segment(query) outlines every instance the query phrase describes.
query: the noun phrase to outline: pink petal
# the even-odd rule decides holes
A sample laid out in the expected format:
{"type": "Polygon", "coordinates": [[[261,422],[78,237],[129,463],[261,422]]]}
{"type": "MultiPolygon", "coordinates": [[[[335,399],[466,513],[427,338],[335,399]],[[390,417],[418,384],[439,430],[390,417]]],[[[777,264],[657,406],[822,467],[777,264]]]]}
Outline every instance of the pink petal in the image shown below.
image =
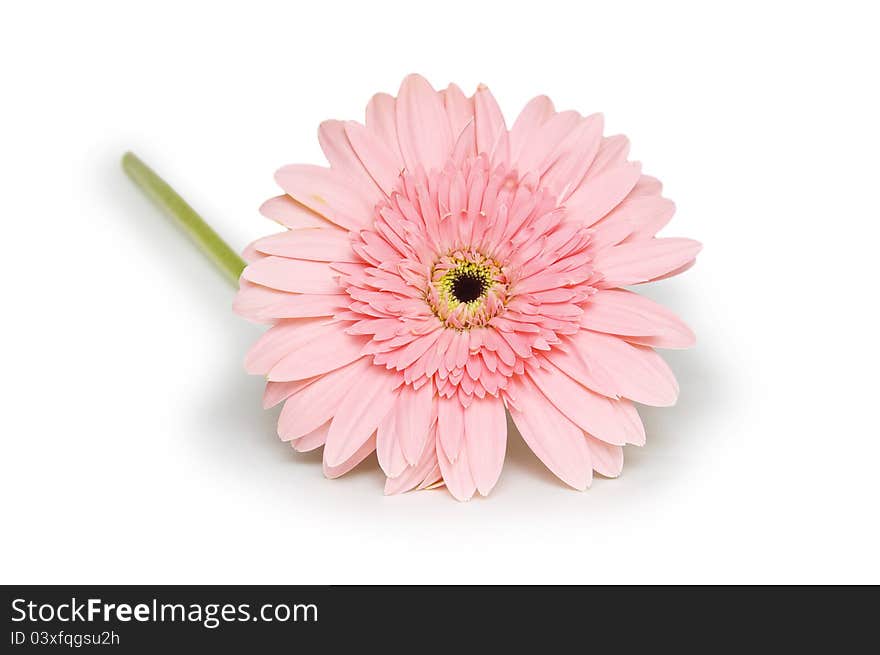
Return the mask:
{"type": "Polygon", "coordinates": [[[375,365],[365,370],[356,383],[341,400],[332,421],[328,435],[324,453],[325,461],[331,466],[338,466],[351,457],[377,428],[386,415],[391,410],[398,395],[396,390],[400,382],[399,377],[375,365]]]}
{"type": "Polygon", "coordinates": [[[407,468],[407,463],[395,427],[396,411],[390,411],[381,422],[377,430],[377,456],[379,464],[388,478],[395,478],[401,475],[407,468]]]}
{"type": "Polygon", "coordinates": [[[395,433],[400,442],[402,449],[407,461],[411,465],[415,465],[420,459],[428,438],[429,430],[433,419],[432,414],[432,406],[434,395],[433,385],[429,383],[415,390],[411,385],[404,386],[401,390],[395,406],[395,433]]]}
{"type": "Polygon", "coordinates": [[[583,118],[575,111],[564,111],[553,115],[546,120],[537,131],[533,132],[530,137],[524,137],[524,142],[517,160],[518,168],[524,171],[536,171],[539,175],[544,173],[548,167],[554,163],[563,152],[569,136],[578,126],[583,118]]]}
{"type": "Polygon", "coordinates": [[[288,382],[267,382],[264,392],[262,405],[264,409],[268,409],[285,400],[292,395],[314,381],[314,379],[301,380],[288,382]]]}
{"type": "Polygon", "coordinates": [[[572,340],[580,350],[580,354],[590,364],[603,370],[612,380],[620,395],[640,403],[655,406],[670,406],[676,403],[679,388],[674,376],[668,366],[659,355],[650,348],[630,344],[618,337],[585,330],[581,330],[572,340]]]}
{"type": "Polygon", "coordinates": [[[241,256],[247,264],[253,263],[265,257],[265,255],[254,248],[252,243],[246,246],[241,252],[241,256]]]}
{"type": "Polygon", "coordinates": [[[398,181],[401,168],[399,157],[383,142],[365,127],[355,122],[346,122],[345,127],[346,133],[351,144],[361,161],[373,180],[386,195],[390,196],[398,181]]]}
{"type": "Polygon", "coordinates": [[[537,96],[528,102],[515,121],[510,131],[510,139],[511,159],[516,162],[528,141],[539,128],[545,122],[554,114],[554,107],[552,101],[546,96],[537,96]]]}
{"type": "Polygon", "coordinates": [[[397,120],[397,133],[402,155],[407,169],[414,173],[420,165],[427,171],[441,169],[450,155],[454,144],[448,120],[439,95],[424,78],[418,75],[409,75],[404,80],[399,91],[396,110],[397,120]]]}
{"type": "Polygon", "coordinates": [[[496,484],[502,470],[507,440],[507,425],[504,405],[500,399],[490,396],[481,399],[477,398],[464,412],[464,437],[467,450],[467,456],[473,479],[480,494],[486,496],[496,484]]]}
{"type": "Polygon", "coordinates": [[[486,86],[480,84],[474,97],[477,153],[491,153],[502,132],[506,129],[504,119],[497,101],[486,86]]]}
{"type": "Polygon", "coordinates": [[[245,358],[245,369],[249,374],[264,375],[294,347],[303,341],[311,338],[322,331],[327,324],[327,319],[292,319],[282,321],[265,332],[250,349],[245,358]]]}
{"type": "Polygon", "coordinates": [[[655,178],[647,175],[642,175],[631,192],[630,197],[637,197],[658,196],[662,194],[662,183],[655,178]]]}
{"type": "Polygon", "coordinates": [[[438,405],[438,439],[440,446],[444,451],[447,458],[450,462],[454,462],[458,457],[464,436],[464,410],[457,398],[449,398],[439,397],[437,401],[438,405]]]}
{"type": "Polygon", "coordinates": [[[279,290],[295,293],[318,294],[333,295],[344,291],[337,280],[339,273],[333,270],[327,263],[284,258],[275,256],[270,256],[249,265],[242,274],[242,278],[257,284],[279,290]]]}
{"type": "MultiPolygon", "coordinates": [[[[453,141],[457,142],[464,132],[465,128],[474,121],[474,104],[472,99],[468,99],[457,85],[451,83],[444,94],[444,104],[449,121],[453,141]]],[[[475,143],[471,142],[466,146],[467,156],[472,156],[476,154],[475,143]]]]}
{"type": "Polygon", "coordinates": [[[328,421],[310,433],[292,441],[291,444],[297,452],[308,452],[324,445],[329,428],[330,422],[328,421]]]}
{"type": "Polygon", "coordinates": [[[442,448],[437,448],[436,452],[443,479],[450,493],[459,501],[466,501],[470,499],[476,490],[476,485],[469,466],[466,448],[462,448],[458,458],[453,462],[448,459],[442,448]]]}
{"type": "Polygon", "coordinates": [[[278,422],[278,433],[281,439],[286,441],[299,438],[310,433],[332,418],[344,397],[373,364],[365,357],[349,365],[322,376],[288,398],[283,407],[278,422]]]}
{"type": "Polygon", "coordinates": [[[614,135],[602,139],[599,150],[588,171],[585,177],[585,181],[591,181],[606,171],[620,166],[626,162],[630,146],[628,139],[622,135],[614,135]]]}
{"type": "Polygon", "coordinates": [[[361,261],[351,248],[350,241],[347,235],[339,230],[319,228],[304,228],[284,232],[259,239],[253,245],[255,249],[268,255],[275,255],[290,258],[329,262],[354,262],[361,261]]]}
{"type": "Polygon", "coordinates": [[[333,170],[341,174],[349,180],[352,186],[358,189],[367,198],[376,197],[377,187],[355,150],[347,135],[344,121],[328,120],[321,123],[319,130],[319,143],[333,170]]]}
{"type": "Polygon", "coordinates": [[[616,245],[625,239],[629,241],[649,239],[668,223],[675,211],[675,205],[670,200],[657,196],[643,196],[635,197],[631,195],[601,220],[593,226],[593,235],[590,246],[597,251],[609,246],[616,245]]]}
{"type": "Polygon", "coordinates": [[[655,239],[625,243],[601,251],[594,256],[594,266],[604,277],[600,285],[605,288],[621,287],[651,281],[692,261],[701,249],[701,244],[690,239],[680,238],[655,239]]]}
{"type": "Polygon", "coordinates": [[[397,136],[396,99],[388,94],[380,93],[373,96],[366,109],[366,128],[378,141],[385,144],[391,152],[394,158],[396,169],[401,170],[405,165],[401,154],[397,136]]]}
{"type": "Polygon", "coordinates": [[[267,200],[260,208],[260,213],[266,217],[292,229],[311,227],[318,227],[329,228],[339,230],[338,226],[296,201],[288,195],[282,195],[267,200]]]}
{"type": "Polygon", "coordinates": [[[615,400],[593,393],[555,368],[535,369],[528,374],[541,392],[571,421],[583,430],[608,443],[620,445],[640,439],[641,435],[631,421],[631,416],[624,405],[627,401],[615,400]]]}
{"type": "Polygon", "coordinates": [[[442,476],[442,473],[439,466],[439,462],[435,462],[433,467],[416,489],[421,490],[433,490],[445,486],[442,476]]]}
{"type": "Polygon", "coordinates": [[[529,381],[518,379],[508,387],[517,406],[507,405],[510,413],[523,438],[539,459],[562,481],[576,489],[583,490],[590,486],[592,475],[591,455],[583,431],[559,412],[545,396],[529,381]]]}
{"type": "Polygon", "coordinates": [[[677,348],[687,348],[693,346],[695,339],[693,332],[679,319],[667,309],[649,299],[629,291],[618,289],[598,290],[584,307],[584,313],[581,318],[581,325],[589,330],[624,336],[629,341],[654,347],[677,348]]]}
{"type": "Polygon", "coordinates": [[[614,379],[600,367],[591,365],[584,357],[575,342],[568,342],[574,345],[553,349],[545,354],[546,358],[570,377],[591,390],[601,395],[611,398],[617,398],[619,394],[614,379]]]}
{"type": "Polygon", "coordinates": [[[346,295],[298,294],[284,292],[257,285],[243,279],[233,302],[233,311],[249,320],[262,323],[271,322],[286,318],[319,317],[329,317],[343,310],[351,300],[346,295]]]}
{"type": "Polygon", "coordinates": [[[566,204],[569,216],[580,224],[589,227],[606,215],[626,197],[635,185],[641,174],[640,164],[635,162],[623,164],[598,176],[594,179],[585,179],[581,185],[568,199],[566,204]]]}
{"type": "Polygon", "coordinates": [[[623,467],[624,460],[623,447],[609,444],[587,435],[587,441],[591,454],[593,470],[606,477],[613,478],[619,476],[623,467]]]}
{"type": "Polygon", "coordinates": [[[268,379],[272,381],[289,381],[300,380],[323,374],[346,365],[359,358],[362,354],[364,347],[369,342],[369,337],[351,335],[346,333],[340,324],[332,324],[310,337],[302,340],[291,346],[287,353],[268,373],[268,379]]]}
{"type": "Polygon", "coordinates": [[[354,230],[366,227],[372,222],[374,204],[381,198],[377,188],[375,197],[366,197],[342,175],[326,168],[304,164],[285,166],[276,172],[275,178],[280,187],[296,200],[336,224],[349,230],[354,230]]]}
{"type": "Polygon", "coordinates": [[[384,492],[387,496],[405,492],[421,486],[424,482],[433,483],[435,479],[430,477],[439,466],[436,453],[436,437],[434,432],[432,431],[420,460],[415,466],[407,466],[399,476],[389,477],[386,481],[384,492]]]}
{"type": "Polygon", "coordinates": [[[685,264],[662,275],[651,280],[653,282],[662,280],[673,277],[682,273],[688,270],[695,265],[696,261],[694,258],[685,264]]]}
{"type": "Polygon", "coordinates": [[[572,135],[569,150],[560,157],[541,178],[541,183],[547,187],[555,191],[560,203],[565,202],[583,179],[598,151],[602,137],[604,122],[602,114],[594,114],[584,119],[576,132],[572,135]]]}
{"type": "Polygon", "coordinates": [[[326,457],[326,452],[323,464],[323,471],[325,476],[330,479],[335,479],[345,474],[362,462],[368,456],[375,450],[375,436],[371,436],[362,446],[343,463],[335,466],[328,464],[326,457]]]}

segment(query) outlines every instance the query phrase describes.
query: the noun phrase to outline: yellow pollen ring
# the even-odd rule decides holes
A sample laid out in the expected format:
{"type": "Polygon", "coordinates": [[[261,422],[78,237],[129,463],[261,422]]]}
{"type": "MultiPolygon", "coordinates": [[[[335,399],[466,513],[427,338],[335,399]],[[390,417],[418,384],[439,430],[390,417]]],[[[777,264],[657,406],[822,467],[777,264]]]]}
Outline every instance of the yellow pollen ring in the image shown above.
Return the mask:
{"type": "Polygon", "coordinates": [[[504,308],[506,300],[507,279],[503,269],[493,260],[475,251],[459,252],[443,256],[433,266],[426,298],[433,312],[447,327],[462,330],[485,325],[504,308]]]}
{"type": "Polygon", "coordinates": [[[479,304],[493,283],[492,273],[488,267],[476,263],[466,262],[448,271],[441,277],[438,285],[441,297],[448,305],[451,311],[461,304],[479,304]],[[466,286],[476,286],[478,293],[474,293],[472,298],[460,297],[465,295],[461,291],[462,282],[469,280],[474,281],[466,286]]]}

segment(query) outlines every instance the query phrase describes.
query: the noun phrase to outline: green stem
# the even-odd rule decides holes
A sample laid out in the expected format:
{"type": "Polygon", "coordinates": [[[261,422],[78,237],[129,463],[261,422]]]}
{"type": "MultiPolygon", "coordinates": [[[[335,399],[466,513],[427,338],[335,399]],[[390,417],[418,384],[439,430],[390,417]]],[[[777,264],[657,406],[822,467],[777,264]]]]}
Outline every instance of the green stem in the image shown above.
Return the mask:
{"type": "Polygon", "coordinates": [[[232,284],[237,288],[240,275],[247,263],[224,241],[178,193],[133,153],[127,151],[122,159],[122,168],[131,179],[163,212],[173,219],[175,223],[181,227],[195,244],[217,267],[232,284]]]}

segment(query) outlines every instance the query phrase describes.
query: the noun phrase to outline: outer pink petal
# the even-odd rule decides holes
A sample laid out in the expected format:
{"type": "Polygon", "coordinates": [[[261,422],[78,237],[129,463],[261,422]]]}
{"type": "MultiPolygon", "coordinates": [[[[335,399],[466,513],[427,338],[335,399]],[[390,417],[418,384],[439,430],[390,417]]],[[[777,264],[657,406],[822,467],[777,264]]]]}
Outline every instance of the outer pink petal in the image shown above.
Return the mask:
{"type": "Polygon", "coordinates": [[[675,211],[675,206],[673,202],[660,196],[635,196],[631,195],[601,220],[593,226],[593,235],[590,246],[598,250],[625,241],[642,240],[651,238],[665,225],[669,222],[675,211]]]}
{"type": "Polygon", "coordinates": [[[329,428],[330,422],[328,421],[310,433],[292,441],[291,444],[296,451],[301,452],[308,452],[324,445],[329,428]]]}
{"type": "Polygon", "coordinates": [[[338,466],[350,458],[372,434],[392,408],[398,395],[397,391],[400,381],[397,376],[378,366],[370,366],[359,378],[340,402],[332,421],[325,446],[324,457],[329,466],[338,466]]]}
{"type": "Polygon", "coordinates": [[[539,128],[545,122],[554,114],[554,107],[552,101],[546,96],[541,95],[534,98],[527,103],[515,121],[510,131],[510,140],[511,158],[513,162],[517,162],[519,157],[528,141],[539,128]]]}
{"type": "Polygon", "coordinates": [[[329,169],[311,165],[300,164],[284,166],[276,172],[275,178],[280,187],[296,200],[336,224],[349,230],[361,229],[369,225],[373,217],[373,209],[381,194],[377,188],[375,197],[366,196],[342,175],[329,169]]]}
{"type": "MultiPolygon", "coordinates": [[[[457,142],[464,132],[466,127],[474,121],[474,100],[467,98],[458,86],[451,83],[444,93],[444,104],[449,121],[453,141],[457,142]]],[[[473,156],[477,153],[475,143],[473,139],[466,147],[467,156],[473,156]]]]}
{"type": "Polygon", "coordinates": [[[507,425],[504,405],[500,399],[487,395],[484,399],[476,398],[464,412],[464,436],[469,464],[473,479],[480,494],[486,496],[496,484],[502,470],[507,440],[507,425]]]}
{"type": "Polygon", "coordinates": [[[524,142],[515,164],[518,170],[525,171],[535,171],[539,174],[543,174],[559,157],[565,150],[568,138],[572,132],[576,130],[582,119],[578,113],[573,111],[565,111],[553,115],[546,120],[537,131],[533,132],[530,138],[524,135],[524,142]]]}
{"type": "Polygon", "coordinates": [[[649,299],[632,292],[620,289],[598,290],[584,307],[584,313],[581,318],[581,325],[590,330],[612,334],[622,335],[629,341],[657,347],[674,348],[689,348],[695,343],[695,337],[692,331],[669,310],[649,299]]]}
{"type": "Polygon", "coordinates": [[[246,246],[241,252],[241,256],[247,264],[253,263],[265,257],[266,255],[256,250],[251,243],[246,246]]]}
{"type": "Polygon", "coordinates": [[[242,278],[257,284],[282,291],[294,293],[321,294],[329,295],[341,294],[345,291],[338,281],[339,273],[335,271],[325,262],[309,261],[270,256],[250,264],[242,274],[242,278]]]}
{"type": "Polygon", "coordinates": [[[604,277],[600,285],[605,288],[621,287],[650,281],[658,278],[692,261],[702,248],[700,243],[690,239],[680,238],[662,238],[621,244],[596,253],[594,260],[594,266],[604,277]]]}
{"type": "Polygon", "coordinates": [[[326,458],[326,452],[323,462],[323,471],[325,476],[330,479],[335,479],[345,474],[362,462],[368,456],[375,450],[375,435],[373,435],[353,454],[347,460],[341,464],[334,466],[329,465],[326,458]]]}
{"type": "Polygon", "coordinates": [[[343,310],[351,300],[345,295],[293,294],[264,287],[242,279],[240,283],[240,287],[233,301],[233,311],[251,321],[262,323],[270,323],[286,318],[321,317],[329,317],[343,310]]]}
{"type": "Polygon", "coordinates": [[[590,365],[602,369],[603,373],[611,378],[620,395],[640,403],[655,406],[673,406],[677,399],[679,388],[674,376],[668,366],[659,355],[650,348],[630,344],[618,337],[585,330],[581,330],[572,340],[580,350],[580,354],[590,365]]]}
{"type": "Polygon", "coordinates": [[[395,405],[395,431],[407,461],[411,465],[416,464],[420,459],[428,439],[429,431],[433,420],[432,407],[434,396],[433,383],[428,383],[415,390],[412,385],[406,385],[401,391],[395,405]]]}
{"type": "Polygon", "coordinates": [[[570,420],[583,430],[608,443],[619,445],[640,440],[639,427],[633,425],[630,414],[624,405],[627,401],[614,400],[593,393],[557,369],[549,368],[532,370],[529,375],[541,392],[570,420]]]}
{"type": "Polygon", "coordinates": [[[399,155],[395,154],[389,146],[372,133],[366,127],[354,122],[346,122],[345,130],[351,144],[364,166],[379,187],[386,195],[390,196],[398,180],[402,168],[400,162],[399,155]]]}
{"type": "Polygon", "coordinates": [[[627,422],[628,426],[631,426],[631,430],[628,430],[628,439],[627,443],[638,446],[643,446],[646,441],[646,435],[643,423],[637,409],[633,403],[626,399],[620,399],[618,406],[621,416],[621,420],[627,422]]]}
{"type": "Polygon", "coordinates": [[[283,401],[315,380],[313,379],[288,382],[267,382],[264,392],[263,399],[263,408],[268,409],[283,401]]]}
{"type": "Polygon", "coordinates": [[[266,217],[292,229],[311,227],[319,227],[335,229],[341,229],[337,225],[299,203],[287,194],[268,199],[260,208],[260,213],[266,217]]]}
{"type": "Polygon", "coordinates": [[[633,162],[624,164],[599,175],[594,179],[585,179],[578,189],[567,199],[566,206],[570,217],[578,223],[588,227],[593,225],[623,201],[635,185],[641,175],[641,167],[639,163],[633,162]]]}
{"type": "Polygon", "coordinates": [[[440,396],[437,400],[438,408],[438,436],[439,448],[443,449],[448,460],[454,462],[457,458],[463,442],[464,430],[464,409],[456,397],[448,398],[440,396]]]}
{"type": "Polygon", "coordinates": [[[695,265],[696,261],[694,258],[687,263],[660,276],[652,279],[651,282],[658,281],[673,277],[682,273],[688,270],[695,265]]]}
{"type": "Polygon", "coordinates": [[[325,329],[327,324],[327,319],[292,319],[281,321],[269,329],[257,340],[249,350],[245,358],[245,368],[248,373],[258,375],[264,375],[293,348],[304,341],[311,339],[325,329]]]}
{"type": "Polygon", "coordinates": [[[662,183],[657,179],[651,176],[646,175],[642,175],[637,183],[631,192],[631,197],[636,197],[659,196],[662,194],[662,183]]]}
{"type": "Polygon", "coordinates": [[[346,334],[341,324],[334,324],[316,334],[313,338],[296,343],[280,361],[275,364],[268,374],[268,379],[272,381],[291,381],[300,380],[320,375],[344,366],[361,357],[364,347],[369,342],[369,337],[346,334]]]}
{"type": "Polygon", "coordinates": [[[420,486],[424,483],[432,484],[437,479],[430,476],[439,468],[436,452],[436,435],[433,429],[420,460],[415,466],[406,466],[402,473],[395,477],[389,477],[386,481],[384,493],[390,495],[406,492],[420,486]]]}
{"type": "Polygon", "coordinates": [[[279,417],[278,426],[278,433],[281,439],[286,441],[302,437],[315,430],[332,418],[344,397],[373,364],[365,357],[347,366],[324,375],[291,396],[286,401],[279,417]]]}
{"type": "Polygon", "coordinates": [[[396,168],[403,169],[404,163],[397,138],[396,99],[387,93],[380,93],[373,96],[366,109],[366,129],[388,147],[394,158],[396,168]]]}
{"type": "Polygon", "coordinates": [[[445,486],[442,476],[442,473],[439,466],[439,462],[436,462],[433,467],[416,489],[421,490],[430,490],[439,488],[445,486]]]}
{"type": "Polygon", "coordinates": [[[408,170],[414,173],[420,165],[427,171],[442,168],[452,151],[454,143],[446,113],[439,95],[424,78],[418,75],[409,75],[403,81],[398,94],[396,110],[398,139],[405,164],[408,170]]]}
{"type": "Polygon", "coordinates": [[[333,170],[342,174],[350,181],[352,185],[359,189],[365,197],[379,199],[376,194],[378,188],[351,143],[347,135],[344,122],[337,120],[326,120],[319,127],[319,142],[333,170]]]}
{"type": "Polygon", "coordinates": [[[570,377],[594,392],[610,398],[617,398],[619,394],[615,381],[605,370],[590,364],[573,342],[565,342],[565,346],[553,349],[545,354],[546,358],[570,377]]]}
{"type": "Polygon", "coordinates": [[[622,135],[614,135],[602,139],[599,150],[588,171],[585,177],[585,181],[591,181],[606,171],[620,166],[626,162],[630,146],[628,139],[622,135]]]}
{"type": "Polygon", "coordinates": [[[503,115],[497,102],[494,97],[486,86],[480,84],[474,96],[477,152],[491,154],[500,136],[506,129],[503,115]]]}
{"type": "Polygon", "coordinates": [[[337,229],[315,228],[304,228],[291,230],[259,239],[253,243],[253,247],[258,251],[266,254],[299,259],[328,262],[354,262],[361,261],[352,249],[348,236],[343,232],[337,229]]]}
{"type": "Polygon", "coordinates": [[[401,475],[407,468],[407,463],[396,431],[395,422],[396,411],[390,411],[381,422],[377,430],[377,456],[379,464],[388,478],[395,478],[401,475]]]}
{"type": "Polygon", "coordinates": [[[452,495],[459,501],[466,501],[470,499],[476,490],[476,485],[469,466],[467,448],[462,448],[458,458],[453,463],[448,459],[442,448],[436,448],[437,458],[444,482],[452,495]]]}
{"type": "Polygon", "coordinates": [[[592,465],[595,471],[604,476],[612,478],[619,476],[623,467],[624,459],[623,448],[619,446],[609,444],[587,435],[587,440],[592,459],[592,465]]]}
{"type": "Polygon", "coordinates": [[[550,168],[541,178],[541,184],[554,191],[560,203],[564,203],[578,186],[589,168],[597,153],[601,142],[604,120],[601,114],[594,114],[584,119],[577,130],[572,136],[569,148],[550,168]]]}
{"type": "Polygon", "coordinates": [[[590,486],[592,475],[591,455],[583,431],[556,409],[552,404],[530,381],[518,379],[508,387],[516,406],[509,404],[508,408],[515,423],[524,439],[531,449],[552,472],[564,482],[576,489],[583,490],[590,486]]]}

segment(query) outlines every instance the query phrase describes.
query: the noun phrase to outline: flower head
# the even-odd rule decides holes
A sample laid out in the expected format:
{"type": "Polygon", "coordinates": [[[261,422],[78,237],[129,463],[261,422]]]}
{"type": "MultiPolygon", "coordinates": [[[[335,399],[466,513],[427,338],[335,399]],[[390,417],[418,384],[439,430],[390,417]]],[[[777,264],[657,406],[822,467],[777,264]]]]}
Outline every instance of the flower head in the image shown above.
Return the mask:
{"type": "Polygon", "coordinates": [[[248,319],[273,324],[247,355],[248,372],[267,375],[266,407],[283,402],[278,435],[302,451],[324,446],[324,472],[331,478],[347,472],[375,450],[390,493],[444,484],[458,500],[490,492],[500,475],[507,443],[506,409],[531,449],[560,479],[580,490],[590,485],[593,470],[612,478],[622,470],[624,444],[644,444],[645,433],[632,401],[653,405],[673,405],[679,389],[671,372],[653,347],[682,348],[692,345],[693,333],[669,311],[622,287],[667,277],[691,266],[700,246],[689,239],[654,237],[673,215],[674,205],[662,197],[660,184],[627,159],[628,143],[623,136],[602,137],[602,116],[557,111],[543,95],[529,102],[509,130],[490,91],[482,86],[469,99],[454,85],[438,93],[422,77],[406,77],[397,98],[378,93],[368,104],[366,123],[326,121],[318,134],[331,168],[292,164],[279,170],[275,178],[286,194],[267,201],[261,211],[289,229],[249,245],[235,310],[248,319]]]}

